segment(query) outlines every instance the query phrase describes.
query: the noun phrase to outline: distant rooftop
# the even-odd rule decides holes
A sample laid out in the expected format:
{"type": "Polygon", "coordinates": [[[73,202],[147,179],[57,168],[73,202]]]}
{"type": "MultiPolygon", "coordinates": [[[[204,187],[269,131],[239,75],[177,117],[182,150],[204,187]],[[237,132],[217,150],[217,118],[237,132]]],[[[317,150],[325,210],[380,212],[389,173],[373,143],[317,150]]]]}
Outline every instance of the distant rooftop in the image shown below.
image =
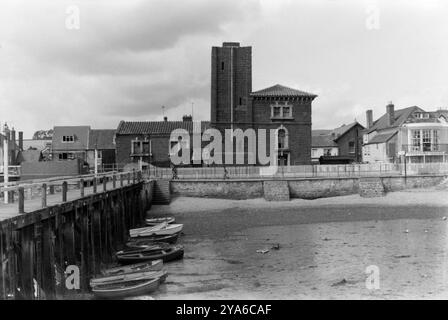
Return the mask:
{"type": "MultiPolygon", "coordinates": [[[[196,122],[190,121],[121,121],[117,129],[116,133],[125,135],[126,134],[149,134],[170,135],[173,130],[177,129],[184,129],[191,133],[193,131],[193,127],[196,122]]],[[[206,121],[201,121],[201,131],[203,131],[209,127],[210,122],[206,121]]]]}

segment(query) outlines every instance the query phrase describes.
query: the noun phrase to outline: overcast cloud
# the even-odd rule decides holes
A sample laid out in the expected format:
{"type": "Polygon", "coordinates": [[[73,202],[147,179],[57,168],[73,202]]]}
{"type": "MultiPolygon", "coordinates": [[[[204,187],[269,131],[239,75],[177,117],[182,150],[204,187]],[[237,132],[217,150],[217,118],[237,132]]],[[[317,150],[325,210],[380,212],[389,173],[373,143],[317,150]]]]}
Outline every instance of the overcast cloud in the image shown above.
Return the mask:
{"type": "Polygon", "coordinates": [[[172,0],[44,1],[40,0],[20,1],[1,1],[0,8],[0,122],[8,121],[29,138],[35,130],[51,128],[55,125],[90,125],[95,128],[116,128],[120,120],[162,120],[162,104],[169,119],[178,120],[186,113],[190,113],[194,101],[194,119],[210,120],[210,46],[219,45],[224,41],[237,41],[253,47],[253,89],[257,90],[278,83],[319,94],[313,105],[313,128],[331,128],[357,119],[365,123],[365,109],[373,108],[375,118],[384,112],[387,101],[393,101],[397,108],[416,105],[428,110],[448,107],[448,5],[443,1],[402,1],[316,0],[312,1],[250,0],[172,0]],[[75,5],[80,9],[80,30],[66,29],[67,7],[75,5]],[[379,29],[368,29],[365,24],[377,7],[379,15],[379,29]]]}

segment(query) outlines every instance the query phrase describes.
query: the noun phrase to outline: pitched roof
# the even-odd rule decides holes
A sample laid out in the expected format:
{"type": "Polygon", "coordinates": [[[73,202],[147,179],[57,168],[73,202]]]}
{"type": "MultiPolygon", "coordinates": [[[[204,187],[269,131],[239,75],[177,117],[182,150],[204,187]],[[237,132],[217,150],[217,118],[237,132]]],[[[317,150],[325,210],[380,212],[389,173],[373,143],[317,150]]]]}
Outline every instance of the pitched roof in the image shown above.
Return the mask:
{"type": "MultiPolygon", "coordinates": [[[[193,130],[193,125],[197,121],[142,121],[138,122],[134,121],[121,121],[116,131],[117,136],[119,134],[125,135],[128,134],[137,134],[170,135],[173,130],[177,129],[184,129],[191,133],[193,130]]],[[[205,121],[200,121],[201,128],[201,132],[208,128],[211,122],[205,121]]]]}
{"type": "Polygon", "coordinates": [[[337,140],[353,128],[358,125],[362,127],[363,130],[364,128],[364,127],[356,121],[346,125],[345,124],[340,127],[334,129],[333,132],[335,136],[335,140],[337,140]]]}
{"type": "Polygon", "coordinates": [[[89,140],[89,149],[99,149],[103,150],[110,149],[115,149],[114,138],[115,133],[116,129],[93,129],[90,131],[89,140]]]}
{"type": "MultiPolygon", "coordinates": [[[[402,109],[396,110],[394,112],[394,122],[392,126],[395,127],[401,126],[409,117],[413,112],[418,111],[424,112],[425,111],[416,106],[406,108],[402,109]]],[[[374,122],[372,127],[368,129],[367,130],[367,134],[376,130],[380,130],[388,128],[390,128],[388,121],[389,121],[387,112],[385,114],[374,122]]]]}
{"type": "Polygon", "coordinates": [[[26,162],[37,162],[41,160],[42,158],[42,154],[40,150],[37,150],[32,149],[28,150],[20,151],[18,155],[18,159],[19,163],[26,162]]]}
{"type": "Polygon", "coordinates": [[[355,121],[355,122],[336,128],[332,130],[312,130],[312,147],[327,147],[338,146],[336,142],[339,138],[349,131],[354,127],[358,125],[362,127],[359,123],[355,121]]]}
{"type": "Polygon", "coordinates": [[[334,138],[331,134],[329,135],[312,135],[312,145],[311,143],[312,148],[319,147],[337,147],[337,143],[333,140],[334,138]]]}
{"type": "Polygon", "coordinates": [[[390,140],[393,136],[397,134],[398,130],[394,130],[394,131],[382,134],[378,134],[368,141],[369,142],[365,145],[372,144],[384,143],[390,140]]]}
{"type": "Polygon", "coordinates": [[[53,135],[52,140],[52,146],[53,150],[84,150],[88,148],[89,138],[90,126],[55,126],[53,135]],[[74,141],[69,143],[62,142],[62,136],[74,135],[74,141]]]}
{"type": "Polygon", "coordinates": [[[277,84],[276,85],[257,91],[251,93],[250,96],[255,97],[308,97],[313,98],[317,97],[317,95],[298,90],[277,84]]]}

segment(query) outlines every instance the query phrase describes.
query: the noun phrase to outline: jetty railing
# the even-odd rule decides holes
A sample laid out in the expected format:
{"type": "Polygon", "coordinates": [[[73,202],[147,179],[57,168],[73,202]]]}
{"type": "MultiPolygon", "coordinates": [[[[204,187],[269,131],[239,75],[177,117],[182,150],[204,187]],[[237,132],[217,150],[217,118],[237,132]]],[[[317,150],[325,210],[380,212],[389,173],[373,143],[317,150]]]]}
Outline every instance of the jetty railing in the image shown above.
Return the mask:
{"type": "Polygon", "coordinates": [[[164,168],[151,166],[144,170],[144,174],[150,178],[155,179],[190,179],[194,180],[205,179],[271,179],[294,178],[343,178],[373,176],[396,176],[415,175],[438,174],[448,174],[448,163],[443,163],[400,164],[384,163],[360,164],[330,165],[306,165],[278,166],[270,170],[265,166],[230,166],[188,167],[164,168]]]}
{"type": "Polygon", "coordinates": [[[81,198],[88,194],[95,194],[99,192],[104,192],[111,188],[113,189],[141,181],[143,176],[141,171],[134,170],[126,172],[119,172],[115,171],[97,174],[91,174],[75,176],[58,177],[52,178],[24,181],[17,181],[8,183],[7,185],[3,184],[0,187],[0,197],[2,201],[0,204],[5,203],[5,192],[9,194],[6,196],[8,204],[17,202],[18,213],[22,215],[25,211],[25,200],[35,199],[41,197],[41,208],[45,208],[47,205],[48,196],[60,193],[59,202],[66,202],[70,191],[79,189],[79,193],[70,193],[71,198],[81,198]]]}

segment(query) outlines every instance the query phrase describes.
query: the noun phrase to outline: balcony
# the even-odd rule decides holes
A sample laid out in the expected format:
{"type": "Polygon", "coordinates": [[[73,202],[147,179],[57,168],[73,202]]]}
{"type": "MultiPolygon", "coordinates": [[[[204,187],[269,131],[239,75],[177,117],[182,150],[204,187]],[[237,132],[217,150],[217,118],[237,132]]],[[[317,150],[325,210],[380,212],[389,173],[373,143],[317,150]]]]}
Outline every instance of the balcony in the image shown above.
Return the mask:
{"type": "Polygon", "coordinates": [[[448,154],[448,144],[427,144],[423,143],[425,144],[415,145],[403,145],[402,147],[402,151],[405,151],[407,155],[439,155],[448,154]]]}

